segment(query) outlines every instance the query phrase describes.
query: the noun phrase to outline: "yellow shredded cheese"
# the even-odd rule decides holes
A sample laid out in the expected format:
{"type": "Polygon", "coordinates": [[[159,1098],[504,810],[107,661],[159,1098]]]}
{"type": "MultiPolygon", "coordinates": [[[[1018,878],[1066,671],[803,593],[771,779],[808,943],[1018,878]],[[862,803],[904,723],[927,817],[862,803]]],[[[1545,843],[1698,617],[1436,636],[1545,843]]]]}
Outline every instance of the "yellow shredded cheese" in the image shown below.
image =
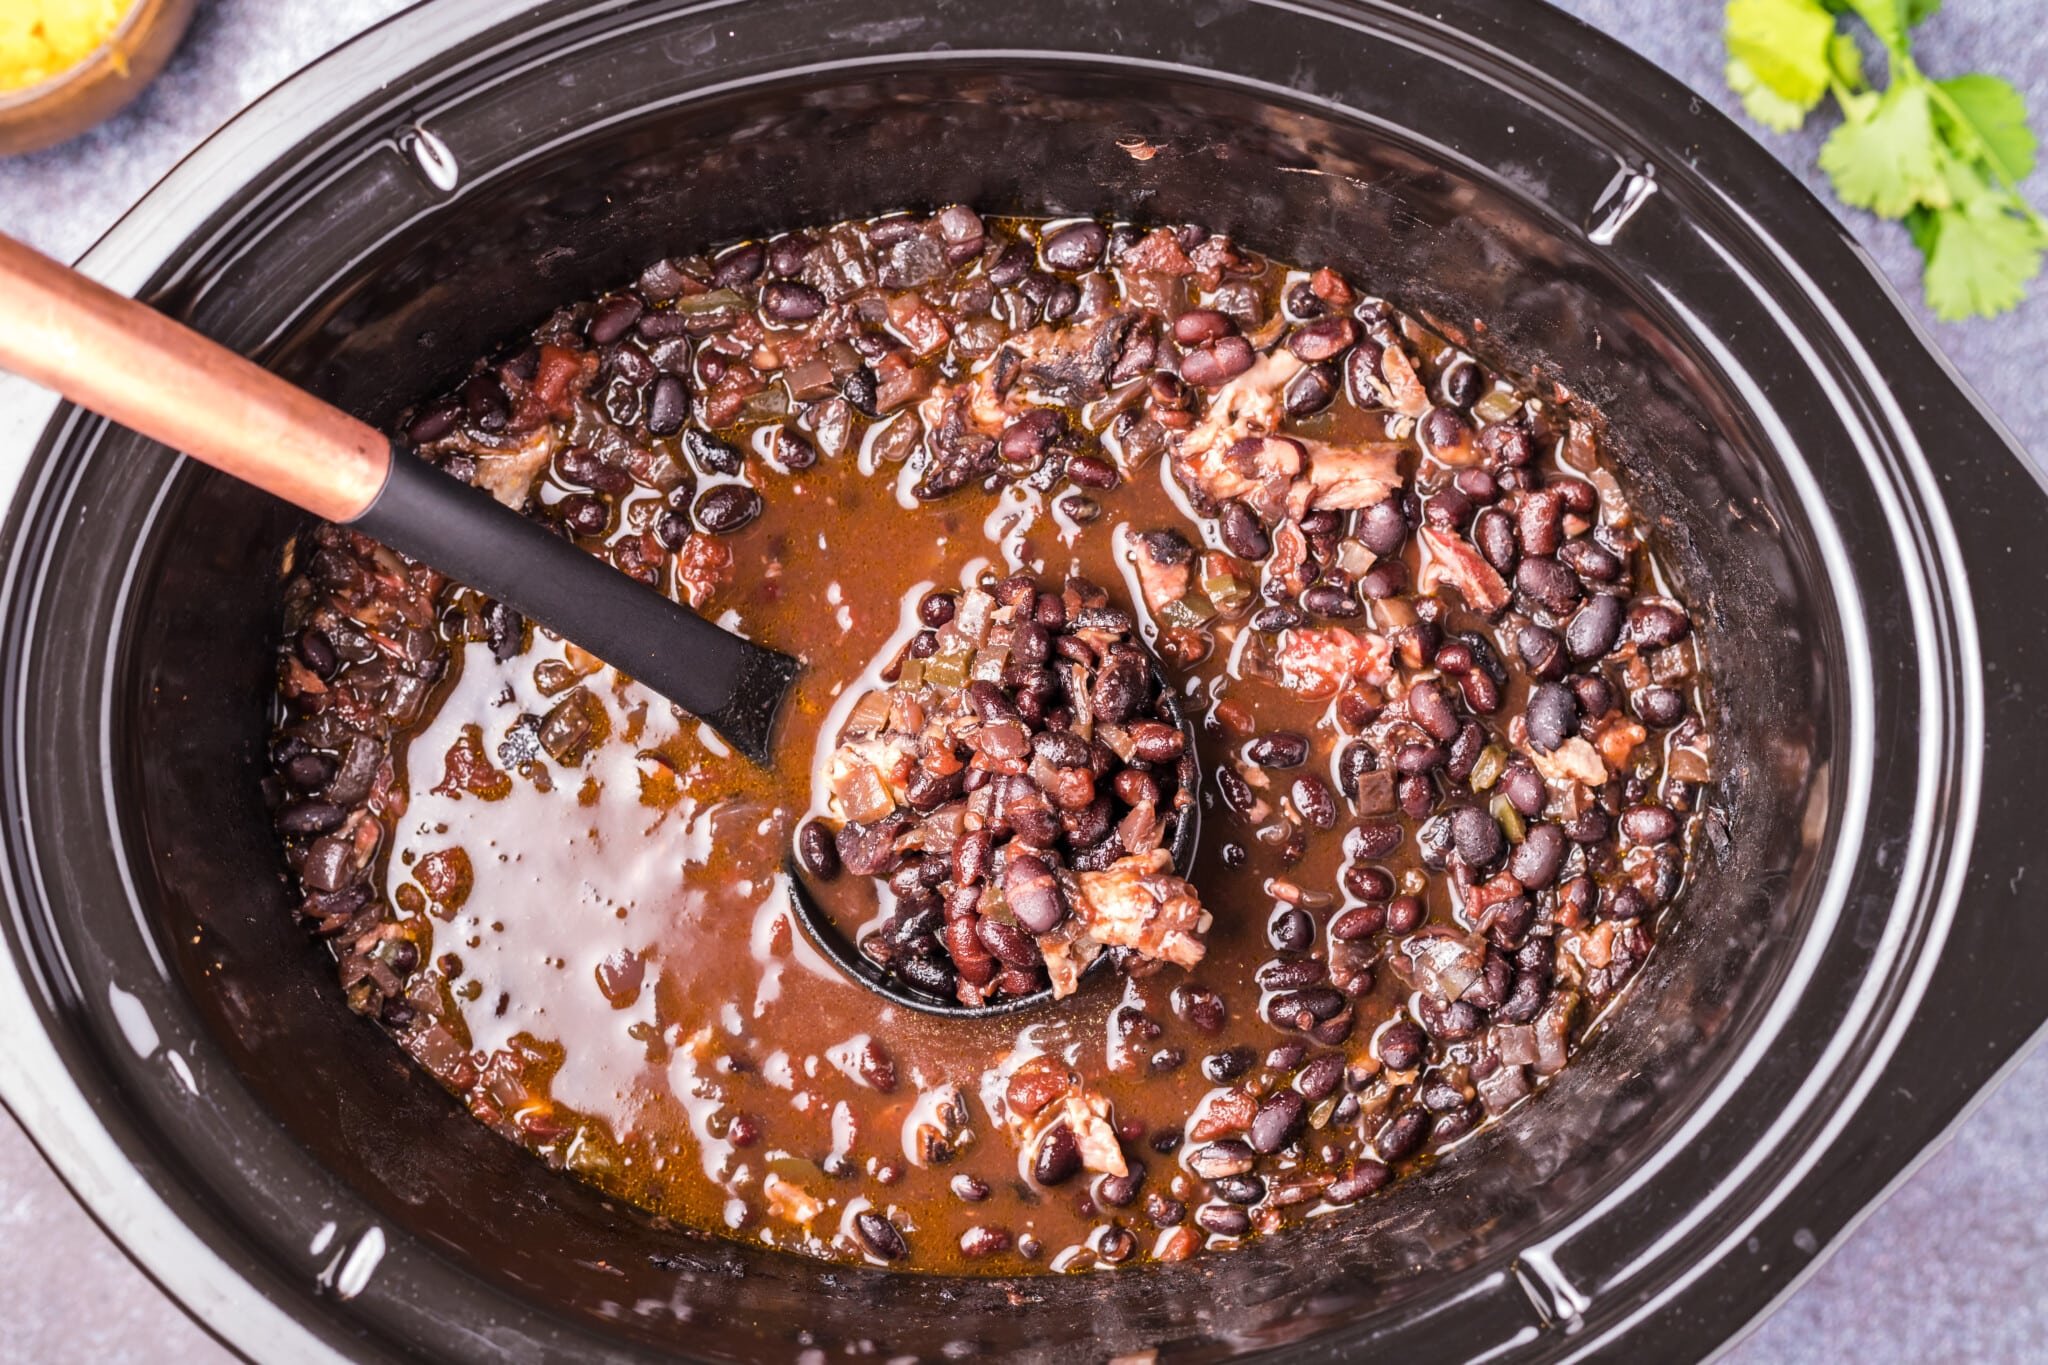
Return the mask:
{"type": "Polygon", "coordinates": [[[24,89],[47,81],[85,60],[110,38],[135,0],[0,0],[0,92],[24,89]]]}

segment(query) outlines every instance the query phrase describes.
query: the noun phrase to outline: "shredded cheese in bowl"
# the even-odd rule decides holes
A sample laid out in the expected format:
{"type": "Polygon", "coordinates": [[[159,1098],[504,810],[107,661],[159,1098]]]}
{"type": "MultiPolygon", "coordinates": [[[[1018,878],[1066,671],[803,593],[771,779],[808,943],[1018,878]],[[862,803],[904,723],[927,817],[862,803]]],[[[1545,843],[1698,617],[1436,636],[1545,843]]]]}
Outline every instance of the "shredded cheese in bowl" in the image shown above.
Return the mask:
{"type": "Polygon", "coordinates": [[[0,93],[29,88],[57,76],[88,58],[112,36],[135,0],[0,0],[0,93]]]}

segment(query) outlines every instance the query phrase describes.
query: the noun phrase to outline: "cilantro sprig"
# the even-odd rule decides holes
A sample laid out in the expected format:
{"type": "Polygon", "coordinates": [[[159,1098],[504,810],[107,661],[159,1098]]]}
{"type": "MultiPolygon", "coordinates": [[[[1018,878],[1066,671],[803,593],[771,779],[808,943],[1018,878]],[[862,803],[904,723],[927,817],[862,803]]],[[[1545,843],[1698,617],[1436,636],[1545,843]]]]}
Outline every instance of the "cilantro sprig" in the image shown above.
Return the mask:
{"type": "Polygon", "coordinates": [[[2019,190],[2036,161],[2037,144],[2021,93],[2001,77],[1976,72],[1938,81],[1925,75],[1912,57],[1912,29],[1938,10],[1941,0],[1728,0],[1726,7],[1727,80],[1753,118],[1777,131],[1793,131],[1830,95],[1844,120],[1825,140],[1818,159],[1843,202],[1904,223],[1925,260],[1923,287],[1930,309],[1944,321],[2001,313],[2019,304],[2048,247],[2048,225],[2019,190]],[[1869,80],[1856,37],[1844,27],[1858,17],[1875,38],[1886,68],[1882,87],[1869,80]]]}

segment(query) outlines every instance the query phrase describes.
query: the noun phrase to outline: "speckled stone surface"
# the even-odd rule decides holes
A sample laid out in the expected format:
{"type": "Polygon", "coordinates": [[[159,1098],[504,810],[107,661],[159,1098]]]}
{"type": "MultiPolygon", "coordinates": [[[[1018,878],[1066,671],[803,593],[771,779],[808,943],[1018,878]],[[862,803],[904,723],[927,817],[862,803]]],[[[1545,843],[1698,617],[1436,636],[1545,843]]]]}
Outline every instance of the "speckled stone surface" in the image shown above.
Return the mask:
{"type": "MultiPolygon", "coordinates": [[[[1759,1328],[1726,1357],[1746,1365],[1782,1362],[2039,1361],[2048,1354],[2048,1054],[2030,1059],[1759,1328]]],[[[63,148],[0,162],[0,227],[66,259],[77,256],[162,173],[240,107],[284,76],[364,27],[405,7],[399,0],[209,0],[170,70],[127,113],[63,148]]],[[[72,1201],[11,1121],[0,1124],[0,1361],[211,1365],[230,1358],[135,1269],[72,1201]]],[[[1936,325],[1918,302],[1917,257],[1899,228],[1844,209],[1840,214],[1887,272],[1947,355],[2031,451],[2048,452],[2048,388],[2039,359],[2048,348],[2048,308],[2036,301],[1995,322],[1936,325]]],[[[2048,113],[2048,24],[1995,0],[1949,0],[1948,9],[1922,30],[1922,65],[1939,76],[1980,68],[2004,74],[2025,88],[2035,109],[2048,113]]],[[[1726,111],[1740,112],[1721,82],[1718,3],[1659,4],[1636,0],[1565,0],[1564,8],[1621,38],[1726,111]]],[[[1821,130],[1762,136],[1766,144],[1826,196],[1813,160],[1821,130]]]]}

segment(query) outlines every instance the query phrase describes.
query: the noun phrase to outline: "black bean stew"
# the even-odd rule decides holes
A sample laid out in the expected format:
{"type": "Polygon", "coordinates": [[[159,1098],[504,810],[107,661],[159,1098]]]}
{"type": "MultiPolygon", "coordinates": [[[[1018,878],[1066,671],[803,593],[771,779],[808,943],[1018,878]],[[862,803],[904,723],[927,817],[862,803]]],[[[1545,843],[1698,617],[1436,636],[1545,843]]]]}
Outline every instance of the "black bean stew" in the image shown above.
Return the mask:
{"type": "Polygon", "coordinates": [[[563,311],[412,418],[405,434],[421,454],[645,581],[807,661],[772,772],[750,767],[704,728],[576,648],[342,528],[318,527],[294,551],[269,791],[308,922],[335,950],[344,991],[482,1120],[549,1161],[685,1225],[836,1260],[1009,1274],[1181,1259],[1356,1203],[1541,1088],[1636,972],[1684,884],[1712,769],[1705,689],[1688,611],[1664,586],[1588,415],[1562,391],[1528,393],[1332,270],[1298,271],[1202,229],[987,219],[957,206],[802,231],[654,264],[629,288],[563,311]],[[835,973],[788,922],[789,856],[862,951],[909,982],[974,1003],[1052,987],[1060,999],[1031,1014],[953,1022],[897,1011],[835,973]],[[1182,878],[1166,850],[1199,809],[1200,850],[1182,878]]]}

